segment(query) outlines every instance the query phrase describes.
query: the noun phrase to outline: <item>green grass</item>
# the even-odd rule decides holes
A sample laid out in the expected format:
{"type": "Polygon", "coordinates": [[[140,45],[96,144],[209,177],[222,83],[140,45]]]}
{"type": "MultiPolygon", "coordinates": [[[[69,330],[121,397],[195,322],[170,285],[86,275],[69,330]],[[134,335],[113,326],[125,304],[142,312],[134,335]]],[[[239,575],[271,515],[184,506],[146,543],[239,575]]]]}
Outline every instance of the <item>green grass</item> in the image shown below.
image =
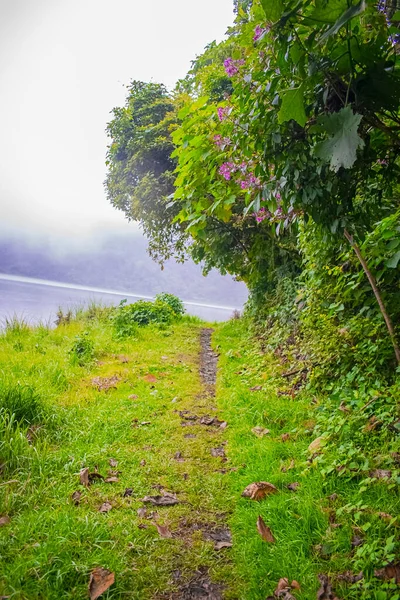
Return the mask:
{"type": "Polygon", "coordinates": [[[366,487],[361,508],[358,479],[323,472],[323,463],[307,461],[307,447],[316,436],[314,428],[322,404],[306,392],[293,396],[284,394],[289,384],[281,378],[282,367],[273,355],[263,354],[249,335],[246,321],[236,320],[215,327],[214,344],[220,355],[216,399],[205,396],[199,374],[199,335],[203,322],[187,317],[167,327],[150,326],[136,329],[133,337],[117,339],[105,312],[92,310],[89,318],[83,314],[53,330],[43,327],[33,329],[13,323],[0,338],[0,465],[0,516],[9,516],[10,523],[0,528],[0,594],[19,600],[86,598],[90,571],[99,566],[115,571],[115,582],[103,598],[157,599],[186,582],[199,567],[207,569],[212,580],[223,583],[226,600],[262,600],[272,594],[281,576],[299,581],[298,600],[315,600],[319,573],[330,573],[338,598],[384,600],[397,597],[392,584],[374,579],[373,569],[384,566],[386,541],[396,532],[397,521],[388,522],[378,517],[378,512],[398,514],[398,497],[384,480],[366,487]],[[159,494],[155,486],[161,486],[184,501],[176,506],[153,508],[159,515],[149,520],[137,516],[143,496],[159,494]],[[226,431],[197,424],[182,428],[179,410],[188,410],[197,415],[212,414],[229,422],[226,431]],[[215,529],[227,523],[233,533],[233,547],[216,552],[211,542],[204,539],[202,529],[215,529]],[[258,503],[240,496],[244,488],[253,481],[269,481],[280,491],[258,503]],[[79,482],[79,471],[86,466],[106,476],[109,470],[119,471],[117,483],[94,482],[87,490],[79,482]],[[334,575],[354,568],[366,570],[364,584],[339,584],[334,575]],[[277,539],[273,545],[263,541],[256,530],[257,515],[261,515],[277,539]],[[365,539],[363,558],[350,545],[357,526],[365,539]],[[211,456],[210,449],[219,446],[226,441],[227,463],[211,456]],[[115,387],[103,391],[96,388],[96,378],[115,378],[115,387]],[[174,536],[168,539],[160,537],[153,522],[167,526],[174,536]],[[259,439],[250,430],[257,425],[270,429],[269,435],[259,439]],[[79,506],[73,504],[70,496],[77,490],[83,492],[79,506]],[[107,500],[113,509],[104,515],[97,510],[107,500]],[[285,486],[295,481],[301,485],[294,493],[285,486]],[[133,496],[123,497],[125,488],[133,488],[133,496]],[[175,452],[181,452],[185,462],[174,460],[175,452]],[[334,502],[327,500],[331,493],[339,494],[334,502]],[[108,459],[119,461],[113,469],[108,459]]]}

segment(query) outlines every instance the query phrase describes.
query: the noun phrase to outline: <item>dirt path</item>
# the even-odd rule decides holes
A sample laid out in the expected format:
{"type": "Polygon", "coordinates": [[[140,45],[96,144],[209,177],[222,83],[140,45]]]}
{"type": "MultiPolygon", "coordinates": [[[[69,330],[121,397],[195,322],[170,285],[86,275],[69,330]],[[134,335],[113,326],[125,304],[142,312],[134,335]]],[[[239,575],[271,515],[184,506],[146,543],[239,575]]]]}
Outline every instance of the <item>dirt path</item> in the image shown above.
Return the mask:
{"type": "MultiPolygon", "coordinates": [[[[227,461],[225,454],[225,443],[223,439],[223,434],[227,424],[217,417],[214,403],[218,356],[212,349],[211,344],[212,329],[205,328],[200,331],[200,361],[199,370],[203,386],[201,394],[187,402],[185,409],[178,411],[181,418],[181,426],[184,432],[183,437],[186,443],[184,453],[188,460],[195,463],[195,469],[191,474],[192,485],[197,487],[208,473],[218,473],[223,474],[225,470],[218,467],[227,461]],[[208,448],[208,453],[202,456],[201,460],[193,453],[189,442],[196,439],[208,448]]],[[[181,527],[178,534],[190,548],[192,544],[192,537],[201,535],[203,539],[212,543],[214,552],[219,563],[229,564],[228,549],[231,545],[231,534],[226,523],[226,513],[211,513],[206,509],[199,509],[193,514],[192,508],[188,506],[188,515],[182,518],[180,523],[181,527]]],[[[221,581],[213,582],[207,566],[199,565],[184,582],[178,568],[174,573],[174,579],[179,588],[177,592],[156,596],[159,600],[222,600],[225,586],[221,581]]]]}

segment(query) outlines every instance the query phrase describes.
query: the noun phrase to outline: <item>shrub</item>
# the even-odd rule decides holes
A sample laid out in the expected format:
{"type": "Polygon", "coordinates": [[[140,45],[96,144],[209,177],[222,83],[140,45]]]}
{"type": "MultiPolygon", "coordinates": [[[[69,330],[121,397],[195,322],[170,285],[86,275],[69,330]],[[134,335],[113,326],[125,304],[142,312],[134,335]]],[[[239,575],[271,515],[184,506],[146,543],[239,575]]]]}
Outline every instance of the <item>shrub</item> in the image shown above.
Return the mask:
{"type": "Polygon", "coordinates": [[[151,324],[168,325],[178,316],[168,303],[157,298],[154,302],[142,300],[132,304],[127,304],[125,300],[121,301],[119,305],[111,315],[111,319],[118,337],[125,337],[135,335],[138,326],[145,326],[151,324]]]}
{"type": "Polygon", "coordinates": [[[70,357],[72,362],[78,364],[82,366],[89,363],[93,360],[94,356],[94,344],[90,337],[87,331],[75,337],[75,340],[69,352],[70,357]]]}
{"type": "Polygon", "coordinates": [[[180,315],[184,314],[185,310],[183,303],[178,297],[174,295],[169,293],[163,292],[155,296],[155,300],[162,302],[168,305],[173,311],[176,315],[180,315]]]}

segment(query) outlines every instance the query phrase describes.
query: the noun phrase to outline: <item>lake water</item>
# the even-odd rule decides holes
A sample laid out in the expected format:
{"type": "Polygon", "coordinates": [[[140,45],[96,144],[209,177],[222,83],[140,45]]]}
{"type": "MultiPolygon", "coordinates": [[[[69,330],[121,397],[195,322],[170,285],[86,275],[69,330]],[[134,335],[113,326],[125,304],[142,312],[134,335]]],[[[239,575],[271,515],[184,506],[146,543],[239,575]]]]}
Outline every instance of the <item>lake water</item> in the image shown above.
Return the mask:
{"type": "MultiPolygon", "coordinates": [[[[131,294],[118,290],[105,290],[97,288],[86,288],[82,286],[23,277],[0,274],[0,327],[8,319],[15,317],[22,318],[31,324],[43,323],[52,325],[55,321],[57,312],[60,307],[64,310],[88,304],[93,301],[108,305],[116,305],[125,297],[130,303],[142,298],[151,300],[151,297],[131,294]]],[[[186,301],[185,308],[189,314],[196,315],[208,321],[223,321],[230,318],[235,308],[239,309],[242,307],[223,307],[210,304],[199,304],[186,301]]]]}

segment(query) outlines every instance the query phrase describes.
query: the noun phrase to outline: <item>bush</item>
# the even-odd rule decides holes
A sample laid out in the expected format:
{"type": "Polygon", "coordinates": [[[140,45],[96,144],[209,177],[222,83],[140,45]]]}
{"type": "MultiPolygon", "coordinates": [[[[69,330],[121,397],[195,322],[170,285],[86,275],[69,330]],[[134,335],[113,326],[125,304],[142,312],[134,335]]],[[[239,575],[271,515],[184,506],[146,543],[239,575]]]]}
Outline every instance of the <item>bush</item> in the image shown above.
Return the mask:
{"type": "MultiPolygon", "coordinates": [[[[113,324],[118,337],[125,337],[135,335],[138,326],[145,326],[150,324],[169,325],[178,315],[168,303],[157,298],[154,302],[142,300],[132,304],[127,304],[125,300],[121,301],[118,307],[114,311],[111,316],[111,320],[113,324]]],[[[173,300],[176,298],[171,295],[173,300]]],[[[178,298],[175,299],[180,302],[178,298]]]]}
{"type": "Polygon", "coordinates": [[[178,297],[174,295],[169,293],[164,292],[156,295],[155,300],[162,302],[168,305],[173,311],[176,315],[180,315],[184,314],[185,310],[183,303],[178,297]]]}
{"type": "Polygon", "coordinates": [[[70,357],[72,362],[78,364],[82,366],[89,363],[93,360],[94,356],[94,345],[93,341],[89,338],[89,332],[83,332],[82,334],[75,337],[75,340],[69,352],[70,357]]]}

